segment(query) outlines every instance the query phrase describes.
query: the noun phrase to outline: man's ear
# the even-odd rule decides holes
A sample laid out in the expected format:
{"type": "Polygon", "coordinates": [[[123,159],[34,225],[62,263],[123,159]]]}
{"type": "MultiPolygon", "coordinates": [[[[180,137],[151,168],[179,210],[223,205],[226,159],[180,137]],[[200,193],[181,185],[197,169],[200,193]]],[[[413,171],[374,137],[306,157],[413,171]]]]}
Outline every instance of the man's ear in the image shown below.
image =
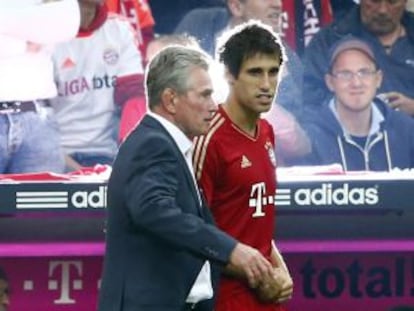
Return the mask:
{"type": "Polygon", "coordinates": [[[325,74],[324,79],[325,77],[325,82],[328,89],[332,92],[334,92],[334,90],[332,80],[333,79],[332,75],[328,74],[325,74]]]}
{"type": "Polygon", "coordinates": [[[379,89],[382,83],[383,77],[383,72],[380,70],[378,70],[377,77],[376,76],[377,84],[377,90],[379,89]]]}
{"type": "Polygon", "coordinates": [[[241,17],[243,13],[242,8],[243,5],[240,0],[227,0],[227,5],[230,12],[233,17],[239,18],[241,17]]]}
{"type": "Polygon", "coordinates": [[[176,92],[171,88],[165,88],[161,94],[161,101],[163,106],[165,110],[171,114],[175,114],[177,110],[177,102],[178,100],[176,92]]]}
{"type": "Polygon", "coordinates": [[[227,68],[225,71],[225,78],[227,81],[229,85],[233,85],[236,79],[230,72],[227,68]]]}

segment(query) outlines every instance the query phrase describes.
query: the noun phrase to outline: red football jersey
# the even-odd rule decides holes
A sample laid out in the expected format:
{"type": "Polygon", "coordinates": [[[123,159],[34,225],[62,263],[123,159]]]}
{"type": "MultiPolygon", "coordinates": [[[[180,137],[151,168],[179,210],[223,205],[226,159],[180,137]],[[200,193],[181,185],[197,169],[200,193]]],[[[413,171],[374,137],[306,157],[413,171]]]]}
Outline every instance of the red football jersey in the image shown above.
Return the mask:
{"type": "MultiPolygon", "coordinates": [[[[261,119],[258,123],[256,137],[249,136],[234,124],[220,106],[206,135],[198,137],[195,142],[194,157],[194,165],[196,177],[205,196],[218,227],[242,242],[260,250],[270,260],[271,247],[274,231],[274,219],[275,213],[274,200],[276,185],[276,163],[274,151],[274,137],[271,125],[266,121],[261,119]]],[[[224,278],[220,285],[219,301],[223,301],[233,294],[250,291],[245,283],[236,280],[224,278]]]]}

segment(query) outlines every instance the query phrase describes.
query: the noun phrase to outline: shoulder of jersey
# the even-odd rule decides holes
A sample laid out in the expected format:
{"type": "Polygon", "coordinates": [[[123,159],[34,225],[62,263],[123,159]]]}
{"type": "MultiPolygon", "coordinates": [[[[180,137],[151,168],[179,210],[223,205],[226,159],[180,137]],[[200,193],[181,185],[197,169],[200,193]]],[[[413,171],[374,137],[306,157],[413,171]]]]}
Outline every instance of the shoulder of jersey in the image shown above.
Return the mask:
{"type": "MultiPolygon", "coordinates": [[[[220,132],[223,128],[223,124],[225,123],[225,119],[223,115],[219,113],[216,113],[211,122],[210,127],[207,133],[196,138],[194,142],[194,143],[196,147],[194,148],[201,150],[206,150],[210,144],[212,142],[216,140],[215,138],[216,134],[220,132]]],[[[220,138],[217,139],[220,140],[220,138]]]]}
{"type": "Polygon", "coordinates": [[[273,127],[268,120],[264,119],[260,119],[261,125],[262,128],[269,131],[273,131],[273,127]]]}
{"type": "Polygon", "coordinates": [[[204,144],[208,143],[212,140],[214,140],[214,137],[221,132],[226,128],[224,125],[226,120],[224,116],[218,112],[217,112],[210,123],[210,126],[208,131],[207,134],[203,135],[204,139],[204,144]]]}

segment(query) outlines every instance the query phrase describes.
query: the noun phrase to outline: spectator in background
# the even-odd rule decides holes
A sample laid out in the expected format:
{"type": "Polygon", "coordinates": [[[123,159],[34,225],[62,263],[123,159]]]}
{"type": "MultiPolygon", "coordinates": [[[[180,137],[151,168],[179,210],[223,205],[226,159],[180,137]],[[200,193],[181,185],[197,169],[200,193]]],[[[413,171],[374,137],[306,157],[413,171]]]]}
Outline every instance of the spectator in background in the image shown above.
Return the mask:
{"type": "Polygon", "coordinates": [[[98,0],[79,0],[81,11],[81,26],[77,38],[58,46],[53,56],[55,65],[55,75],[59,90],[59,96],[51,102],[56,114],[62,138],[61,143],[66,156],[66,162],[68,170],[76,170],[84,166],[92,166],[99,163],[104,164],[111,164],[117,150],[117,139],[115,133],[118,127],[116,120],[116,104],[122,105],[129,100],[144,96],[142,81],[143,73],[141,56],[137,45],[136,34],[127,20],[121,18],[117,15],[109,15],[105,4],[98,0]]]}
{"type": "Polygon", "coordinates": [[[338,20],[342,18],[356,5],[357,1],[351,0],[330,0],[332,9],[333,16],[333,20],[338,20]]]}
{"type": "Polygon", "coordinates": [[[150,5],[155,19],[156,20],[155,31],[158,34],[169,34],[173,32],[177,25],[184,16],[190,11],[196,8],[202,8],[220,6],[224,6],[224,0],[176,0],[172,1],[160,0],[149,0],[150,5]]]}
{"type": "Polygon", "coordinates": [[[334,95],[329,101],[317,110],[310,112],[309,124],[305,125],[312,142],[312,154],[305,163],[319,165],[341,163],[345,171],[363,170],[382,171],[388,171],[394,168],[414,168],[414,120],[404,113],[391,109],[386,103],[375,97],[377,91],[381,84],[384,73],[379,67],[373,51],[365,41],[350,36],[338,41],[331,53],[329,70],[325,76],[326,85],[334,95]]]}
{"type": "MultiPolygon", "coordinates": [[[[332,15],[331,0],[282,0],[283,5],[282,24],[282,30],[284,39],[295,51],[299,56],[303,55],[304,48],[307,46],[311,39],[322,27],[327,25],[332,22],[333,17],[332,15]]],[[[341,0],[341,3],[346,6],[346,0],[341,0]]]]}
{"type": "MultiPolygon", "coordinates": [[[[141,97],[133,100],[128,101],[123,107],[120,121],[119,134],[119,141],[123,142],[132,129],[136,126],[146,112],[147,111],[146,106],[145,98],[141,97]]],[[[162,49],[170,45],[180,45],[190,47],[199,47],[197,41],[192,37],[184,35],[178,35],[172,34],[170,35],[162,35],[155,38],[148,43],[145,56],[145,62],[148,63],[152,57],[162,49]]]]}
{"type": "Polygon", "coordinates": [[[351,34],[371,44],[378,62],[384,74],[379,91],[389,102],[392,108],[397,108],[413,116],[414,114],[414,15],[405,10],[407,0],[380,1],[374,0],[361,0],[359,5],[355,6],[344,18],[323,29],[313,37],[305,52],[304,65],[305,65],[304,90],[305,98],[304,105],[312,109],[316,106],[322,104],[331,94],[324,81],[324,74],[328,70],[329,64],[326,54],[334,44],[346,35],[351,34]]]}
{"type": "Polygon", "coordinates": [[[36,1],[29,1],[15,0],[13,1],[1,1],[0,6],[0,160],[0,173],[23,173],[44,171],[63,172],[64,168],[63,154],[59,142],[59,133],[55,122],[51,117],[46,108],[46,100],[55,96],[57,93],[53,78],[53,65],[51,55],[53,44],[73,38],[76,34],[79,24],[79,8],[76,0],[36,1]]]}
{"type": "Polygon", "coordinates": [[[8,307],[10,303],[9,296],[9,284],[7,276],[4,270],[0,267],[0,311],[7,311],[8,307]]]}
{"type": "MultiPolygon", "coordinates": [[[[176,33],[187,33],[199,39],[201,47],[213,55],[216,48],[216,40],[223,32],[251,19],[256,19],[270,26],[276,33],[280,33],[282,5],[281,0],[262,1],[264,0],[227,0],[227,9],[220,7],[205,9],[197,9],[187,14],[177,27],[176,33]]],[[[275,135],[278,139],[280,135],[289,134],[280,139],[281,143],[276,151],[280,162],[289,162],[291,158],[301,156],[309,151],[309,141],[297,122],[302,116],[302,65],[300,60],[296,54],[285,44],[287,55],[287,63],[281,76],[281,80],[275,100],[276,104],[282,106],[282,109],[276,108],[270,112],[272,122],[277,118],[286,118],[285,121],[272,123],[274,127],[275,135]],[[278,125],[293,123],[297,124],[290,129],[299,129],[299,131],[286,131],[278,125]],[[295,146],[291,143],[295,141],[295,146]]]]}
{"type": "Polygon", "coordinates": [[[112,12],[120,14],[124,16],[129,20],[136,31],[138,35],[141,54],[144,56],[148,42],[154,38],[154,28],[155,22],[149,5],[147,0],[106,0],[106,4],[109,12],[112,12]]]}

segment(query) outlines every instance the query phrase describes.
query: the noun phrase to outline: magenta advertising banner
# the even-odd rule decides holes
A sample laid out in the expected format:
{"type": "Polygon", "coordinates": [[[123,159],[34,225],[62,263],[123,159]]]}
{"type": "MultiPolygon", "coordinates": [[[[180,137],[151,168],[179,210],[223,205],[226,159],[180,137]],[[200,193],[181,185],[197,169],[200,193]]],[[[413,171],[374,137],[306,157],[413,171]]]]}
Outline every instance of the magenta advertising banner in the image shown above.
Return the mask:
{"type": "Polygon", "coordinates": [[[0,259],[0,263],[3,268],[7,272],[11,287],[10,304],[9,311],[95,311],[101,270],[102,266],[102,257],[85,257],[81,257],[45,258],[44,257],[26,258],[12,258],[0,259]]]}
{"type": "MultiPolygon", "coordinates": [[[[388,311],[393,307],[399,305],[414,305],[414,252],[368,252],[326,253],[320,252],[310,253],[288,253],[285,257],[292,273],[295,283],[294,297],[289,304],[289,311],[388,311]]],[[[30,257],[6,257],[0,258],[0,264],[8,274],[11,288],[11,303],[8,311],[95,311],[102,264],[102,256],[93,254],[76,256],[38,256],[30,257]]]]}

